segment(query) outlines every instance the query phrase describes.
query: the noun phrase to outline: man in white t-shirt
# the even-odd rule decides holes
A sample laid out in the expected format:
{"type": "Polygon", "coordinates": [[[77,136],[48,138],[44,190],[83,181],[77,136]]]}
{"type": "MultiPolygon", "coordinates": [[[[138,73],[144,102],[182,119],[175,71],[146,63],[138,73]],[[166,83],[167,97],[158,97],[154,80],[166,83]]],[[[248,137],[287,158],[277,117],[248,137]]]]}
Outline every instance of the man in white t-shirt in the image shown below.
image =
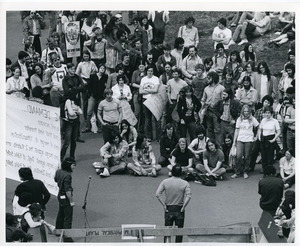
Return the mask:
{"type": "Polygon", "coordinates": [[[216,49],[216,45],[221,42],[224,46],[225,50],[227,50],[229,49],[228,44],[232,36],[232,31],[226,27],[227,23],[225,18],[220,18],[217,23],[217,25],[214,29],[212,36],[212,40],[214,41],[214,49],[216,49]]]}
{"type": "Polygon", "coordinates": [[[45,71],[48,78],[51,81],[52,87],[50,91],[50,96],[52,104],[52,106],[58,107],[60,106],[60,102],[64,94],[63,91],[62,82],[67,73],[67,66],[64,64],[60,64],[60,59],[56,53],[52,53],[50,57],[51,63],[54,63],[53,67],[49,68],[45,71]]]}
{"type": "MultiPolygon", "coordinates": [[[[139,92],[143,97],[143,102],[147,100],[147,99],[151,97],[151,94],[155,94],[158,92],[159,82],[159,78],[153,75],[154,70],[154,66],[148,66],[146,69],[147,76],[143,77],[140,84],[139,92]]],[[[150,140],[152,139],[152,126],[152,117],[153,115],[149,109],[143,104],[143,111],[145,118],[145,126],[144,130],[147,138],[150,140]]],[[[156,136],[158,140],[159,138],[159,128],[158,123],[155,118],[156,128],[157,129],[156,136]]]]}

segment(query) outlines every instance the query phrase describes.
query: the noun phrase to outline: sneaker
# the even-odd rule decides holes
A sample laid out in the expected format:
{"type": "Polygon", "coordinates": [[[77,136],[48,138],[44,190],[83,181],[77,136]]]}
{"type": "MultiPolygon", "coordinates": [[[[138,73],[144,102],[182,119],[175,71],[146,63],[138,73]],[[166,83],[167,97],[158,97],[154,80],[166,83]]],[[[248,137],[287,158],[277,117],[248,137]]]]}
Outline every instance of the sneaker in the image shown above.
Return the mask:
{"type": "Polygon", "coordinates": [[[100,177],[109,177],[110,176],[109,172],[107,168],[104,168],[104,170],[101,174],[100,172],[100,177]]]}
{"type": "Polygon", "coordinates": [[[243,177],[245,178],[243,179],[248,179],[248,177],[249,177],[247,173],[244,173],[243,177]]]}
{"type": "Polygon", "coordinates": [[[280,35],[281,33],[282,32],[278,31],[274,33],[276,35],[280,35]]]}
{"type": "Polygon", "coordinates": [[[194,180],[194,183],[201,184],[202,184],[202,182],[198,180],[194,180]]]}
{"type": "Polygon", "coordinates": [[[229,43],[228,42],[228,47],[232,45],[233,45],[237,44],[231,39],[229,43]]]}
{"type": "Polygon", "coordinates": [[[170,171],[168,175],[170,177],[172,177],[172,173],[170,171]]]}
{"type": "Polygon", "coordinates": [[[248,40],[247,39],[243,39],[238,45],[240,46],[245,43],[248,43],[248,40]]]}
{"type": "Polygon", "coordinates": [[[234,174],[230,177],[233,179],[238,178],[238,175],[236,174],[234,174]]]}

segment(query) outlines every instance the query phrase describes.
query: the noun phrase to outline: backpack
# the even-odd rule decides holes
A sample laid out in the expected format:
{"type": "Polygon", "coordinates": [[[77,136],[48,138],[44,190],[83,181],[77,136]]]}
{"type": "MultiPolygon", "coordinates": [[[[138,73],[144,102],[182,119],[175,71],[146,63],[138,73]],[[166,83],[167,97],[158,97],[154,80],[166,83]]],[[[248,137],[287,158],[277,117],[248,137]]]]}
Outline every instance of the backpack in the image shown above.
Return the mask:
{"type": "Polygon", "coordinates": [[[208,176],[205,174],[194,174],[195,177],[195,181],[201,182],[203,184],[201,185],[210,186],[216,186],[216,182],[214,178],[212,176],[208,176]]]}

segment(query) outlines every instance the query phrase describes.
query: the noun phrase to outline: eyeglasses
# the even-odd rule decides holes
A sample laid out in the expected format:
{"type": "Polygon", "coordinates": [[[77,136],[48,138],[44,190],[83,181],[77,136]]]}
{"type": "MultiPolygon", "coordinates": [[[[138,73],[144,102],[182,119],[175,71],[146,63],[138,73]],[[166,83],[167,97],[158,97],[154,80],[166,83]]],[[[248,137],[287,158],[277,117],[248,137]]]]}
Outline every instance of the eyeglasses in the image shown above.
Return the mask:
{"type": "Polygon", "coordinates": [[[264,67],[259,67],[259,69],[264,69],[264,67]]]}

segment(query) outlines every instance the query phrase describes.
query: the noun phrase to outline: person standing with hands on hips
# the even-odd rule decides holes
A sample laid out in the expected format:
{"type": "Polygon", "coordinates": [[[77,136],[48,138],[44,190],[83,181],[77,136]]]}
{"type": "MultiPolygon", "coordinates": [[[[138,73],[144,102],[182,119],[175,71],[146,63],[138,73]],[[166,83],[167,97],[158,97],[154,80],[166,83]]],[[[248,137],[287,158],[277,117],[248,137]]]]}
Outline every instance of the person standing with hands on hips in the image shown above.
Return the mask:
{"type": "MultiPolygon", "coordinates": [[[[188,182],[180,178],[182,173],[182,169],[180,165],[175,165],[172,169],[172,177],[164,180],[161,182],[156,192],[156,196],[161,204],[163,205],[165,212],[165,226],[172,226],[174,222],[177,227],[182,229],[184,225],[185,209],[189,202],[191,198],[191,191],[190,186],[188,182]],[[163,201],[162,196],[163,191],[165,194],[165,201],[163,201]]],[[[182,236],[176,236],[176,243],[182,242],[182,236]]],[[[164,237],[164,242],[167,242],[168,237],[164,237]]]]}
{"type": "MultiPolygon", "coordinates": [[[[75,160],[71,158],[67,158],[61,163],[61,169],[56,171],[54,179],[57,184],[59,188],[58,197],[59,209],[56,220],[56,229],[72,229],[73,209],[75,205],[73,198],[72,177],[72,173],[76,166],[75,160]]],[[[73,242],[73,239],[65,237],[63,242],[73,242]]]]}

